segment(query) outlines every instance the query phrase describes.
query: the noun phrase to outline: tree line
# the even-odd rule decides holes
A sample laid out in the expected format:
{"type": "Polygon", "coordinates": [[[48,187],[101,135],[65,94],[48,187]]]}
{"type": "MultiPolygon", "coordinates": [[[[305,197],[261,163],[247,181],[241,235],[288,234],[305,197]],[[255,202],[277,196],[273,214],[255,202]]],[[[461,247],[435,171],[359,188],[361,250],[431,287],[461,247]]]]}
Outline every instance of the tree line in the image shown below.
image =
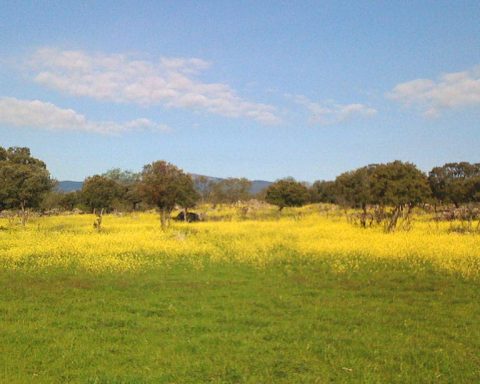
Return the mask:
{"type": "Polygon", "coordinates": [[[251,182],[244,178],[232,178],[217,180],[203,176],[193,177],[174,165],[164,161],[158,161],[145,165],[140,173],[115,169],[86,178],[80,191],[64,193],[55,190],[56,183],[51,177],[44,162],[33,157],[27,147],[0,148],[0,210],[19,210],[24,224],[30,209],[50,210],[54,209],[69,210],[80,209],[91,212],[128,211],[156,208],[160,211],[162,227],[166,227],[171,212],[176,206],[186,210],[192,208],[198,203],[229,204],[256,198],[277,206],[281,210],[286,207],[301,206],[308,203],[330,203],[360,210],[359,218],[361,226],[367,226],[367,221],[388,219],[388,231],[394,230],[400,216],[407,218],[415,206],[429,204],[435,207],[450,204],[456,207],[467,204],[480,202],[480,163],[472,164],[467,162],[449,163],[434,168],[426,175],[412,163],[399,161],[382,164],[373,164],[343,173],[331,181],[317,180],[311,185],[288,178],[278,180],[256,196],[251,195],[251,182]]]}

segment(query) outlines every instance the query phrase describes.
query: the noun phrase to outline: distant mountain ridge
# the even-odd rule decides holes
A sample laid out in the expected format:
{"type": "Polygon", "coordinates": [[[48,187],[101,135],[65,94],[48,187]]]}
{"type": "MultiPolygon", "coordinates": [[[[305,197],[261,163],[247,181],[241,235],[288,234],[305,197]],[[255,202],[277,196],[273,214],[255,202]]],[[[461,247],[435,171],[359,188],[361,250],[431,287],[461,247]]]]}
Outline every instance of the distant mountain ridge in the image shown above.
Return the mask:
{"type": "MultiPolygon", "coordinates": [[[[74,181],[67,180],[63,181],[59,181],[58,185],[57,185],[56,189],[61,192],[72,192],[76,191],[81,190],[82,186],[83,186],[83,182],[79,181],[74,181]]],[[[251,194],[256,194],[262,191],[272,184],[272,182],[261,180],[253,180],[252,185],[250,191],[251,194]]],[[[195,174],[191,174],[192,178],[197,179],[200,177],[206,177],[210,181],[218,182],[224,180],[223,178],[214,177],[195,174]]]]}
{"type": "Polygon", "coordinates": [[[253,180],[252,182],[252,186],[250,190],[251,193],[254,194],[261,192],[267,188],[272,184],[272,182],[261,180],[253,180]]]}
{"type": "Polygon", "coordinates": [[[59,181],[55,189],[61,192],[72,192],[76,191],[81,190],[82,186],[83,186],[83,182],[65,180],[67,181],[59,181]]]}

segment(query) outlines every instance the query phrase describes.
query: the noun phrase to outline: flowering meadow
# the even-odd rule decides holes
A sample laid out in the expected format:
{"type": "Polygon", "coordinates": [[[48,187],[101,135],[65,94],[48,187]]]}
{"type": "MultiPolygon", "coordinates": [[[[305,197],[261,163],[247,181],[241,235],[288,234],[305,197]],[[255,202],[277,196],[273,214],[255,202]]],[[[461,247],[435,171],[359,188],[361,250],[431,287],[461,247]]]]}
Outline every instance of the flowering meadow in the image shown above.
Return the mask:
{"type": "Polygon", "coordinates": [[[186,260],[198,266],[207,261],[214,262],[234,261],[264,268],[276,262],[314,261],[319,260],[328,261],[333,269],[338,272],[353,271],[362,264],[404,261],[420,269],[427,263],[440,270],[476,279],[480,276],[480,236],[451,232],[452,222],[435,223],[426,217],[417,218],[411,230],[406,231],[401,229],[395,233],[385,233],[382,226],[364,229],[350,224],[341,213],[327,215],[315,206],[293,209],[281,215],[265,208],[258,220],[240,216],[235,209],[221,207],[210,212],[216,220],[192,224],[172,221],[169,231],[160,231],[158,215],[154,213],[141,213],[105,216],[103,227],[100,231],[93,230],[94,215],[77,215],[42,217],[32,219],[26,228],[12,227],[4,220],[0,234],[1,265],[4,269],[41,271],[50,268],[76,268],[93,272],[112,271],[121,272],[136,271],[151,267],[171,264],[179,260],[186,260]]]}

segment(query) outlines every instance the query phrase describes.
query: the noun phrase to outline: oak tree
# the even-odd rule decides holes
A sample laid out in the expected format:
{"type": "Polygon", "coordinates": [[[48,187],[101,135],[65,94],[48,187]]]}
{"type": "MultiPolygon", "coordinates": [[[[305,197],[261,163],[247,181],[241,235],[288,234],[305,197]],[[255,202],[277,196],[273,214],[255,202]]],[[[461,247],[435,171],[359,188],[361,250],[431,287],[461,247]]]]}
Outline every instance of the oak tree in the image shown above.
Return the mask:
{"type": "Polygon", "coordinates": [[[7,149],[0,147],[0,210],[7,209],[21,209],[22,225],[26,224],[29,208],[37,208],[42,200],[44,195],[53,188],[54,184],[44,162],[31,156],[29,148],[23,147],[12,147],[7,149]]]}
{"type": "Polygon", "coordinates": [[[294,180],[293,177],[279,180],[272,184],[266,189],[265,198],[266,202],[278,206],[280,211],[285,207],[297,207],[302,206],[308,202],[309,198],[309,193],[307,187],[303,184],[294,180]]]}
{"type": "Polygon", "coordinates": [[[192,178],[174,165],[164,161],[157,161],[144,166],[141,176],[139,186],[139,191],[146,201],[159,209],[161,217],[161,225],[163,230],[166,230],[168,220],[171,212],[177,204],[185,208],[190,208],[195,204],[199,197],[198,193],[196,192],[192,178]]]}

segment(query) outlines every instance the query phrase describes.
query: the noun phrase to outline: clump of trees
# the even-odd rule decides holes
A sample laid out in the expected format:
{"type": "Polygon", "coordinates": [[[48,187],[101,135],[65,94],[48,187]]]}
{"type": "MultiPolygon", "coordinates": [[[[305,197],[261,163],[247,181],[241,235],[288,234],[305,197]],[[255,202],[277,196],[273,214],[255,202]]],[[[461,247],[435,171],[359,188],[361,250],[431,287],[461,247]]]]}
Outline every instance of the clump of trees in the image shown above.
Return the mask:
{"type": "Polygon", "coordinates": [[[121,195],[121,186],[115,181],[102,175],[95,175],[84,180],[81,192],[81,198],[84,205],[97,216],[93,224],[95,229],[100,230],[102,225],[103,215],[104,211],[109,211],[113,209],[114,203],[121,195]]]}
{"type": "Polygon", "coordinates": [[[337,177],[333,185],[335,193],[335,202],[341,205],[348,206],[354,208],[361,208],[363,212],[361,219],[362,225],[364,227],[366,218],[368,205],[373,203],[372,186],[372,173],[376,166],[374,165],[363,167],[353,171],[345,172],[337,177]]]}
{"type": "Polygon", "coordinates": [[[210,197],[210,202],[214,204],[214,205],[223,203],[226,204],[232,204],[241,201],[245,201],[251,198],[250,190],[253,183],[245,178],[227,178],[214,183],[211,186],[210,197]]]}
{"type": "Polygon", "coordinates": [[[38,207],[39,210],[43,212],[52,213],[63,211],[72,211],[81,204],[81,191],[66,192],[62,192],[55,190],[55,186],[54,188],[45,194],[41,202],[38,207]]]}
{"type": "Polygon", "coordinates": [[[82,190],[77,193],[72,193],[63,194],[62,206],[68,205],[79,206],[91,212],[101,210],[108,211],[130,211],[137,210],[142,202],[142,197],[139,191],[140,174],[116,168],[108,171],[101,175],[96,175],[86,178],[83,183],[82,190]]]}
{"type": "Polygon", "coordinates": [[[437,206],[452,204],[457,208],[462,207],[462,215],[472,220],[478,210],[475,205],[480,202],[480,164],[471,164],[466,162],[454,163],[448,163],[440,167],[433,168],[427,175],[421,171],[412,163],[397,161],[384,164],[373,164],[343,173],[333,181],[317,181],[310,188],[311,202],[335,203],[342,206],[361,210],[357,217],[362,227],[366,227],[374,222],[386,222],[386,230],[391,232],[395,230],[401,217],[404,223],[408,227],[410,223],[411,212],[415,206],[433,206],[436,211],[437,206]]]}
{"type": "MultiPolygon", "coordinates": [[[[101,175],[96,175],[86,178],[80,191],[65,193],[54,190],[55,182],[51,178],[44,162],[31,156],[29,148],[20,147],[0,148],[0,210],[19,210],[22,224],[26,223],[29,210],[72,210],[79,207],[90,212],[100,212],[100,226],[102,213],[115,210],[126,211],[156,207],[160,212],[162,229],[167,227],[172,210],[176,207],[182,207],[184,219],[188,217],[187,210],[195,206],[198,202],[215,204],[231,204],[251,199],[252,182],[244,178],[215,179],[202,176],[192,177],[174,165],[164,161],[157,161],[144,166],[142,172],[136,173],[115,168],[101,175]]],[[[472,164],[467,162],[449,163],[434,168],[426,175],[412,163],[394,161],[386,164],[373,164],[340,174],[334,181],[319,180],[309,186],[292,178],[281,179],[272,184],[256,197],[278,207],[280,212],[286,207],[297,207],[309,203],[331,203],[358,210],[354,217],[363,228],[376,223],[385,223],[385,229],[390,232],[396,229],[399,221],[408,226],[413,208],[417,206],[433,206],[436,212],[440,205],[445,213],[445,206],[452,205],[456,208],[450,218],[466,218],[470,221],[479,215],[480,191],[480,163],[472,164]]]]}
{"type": "Polygon", "coordinates": [[[430,199],[431,193],[426,175],[413,164],[406,162],[396,161],[385,164],[374,164],[341,174],[336,179],[334,183],[336,202],[348,207],[361,209],[360,222],[362,227],[367,227],[367,220],[381,222],[387,217],[389,218],[386,230],[390,232],[395,230],[399,219],[402,214],[408,224],[413,207],[430,199]],[[373,205],[374,213],[367,212],[373,205]],[[391,212],[386,213],[386,207],[391,207],[391,212]]]}
{"type": "Polygon", "coordinates": [[[313,183],[309,190],[310,195],[310,199],[309,199],[311,203],[336,203],[336,186],[334,181],[317,180],[313,183]]]}
{"type": "Polygon", "coordinates": [[[400,215],[403,214],[408,225],[413,207],[430,199],[431,193],[426,175],[422,172],[412,163],[404,163],[400,161],[396,161],[388,164],[381,164],[375,167],[372,173],[371,193],[373,202],[380,205],[381,207],[390,206],[393,208],[387,228],[389,232],[395,230],[400,215]]]}
{"type": "Polygon", "coordinates": [[[204,176],[196,176],[194,179],[195,188],[199,194],[202,203],[211,203],[214,207],[218,204],[233,204],[242,201],[247,201],[253,197],[251,193],[252,183],[251,181],[245,178],[237,178],[217,179],[204,176]]]}
{"type": "Polygon", "coordinates": [[[23,226],[26,223],[29,209],[39,209],[48,210],[61,208],[67,210],[72,210],[79,206],[91,212],[96,212],[98,216],[95,224],[100,230],[102,213],[118,209],[137,209],[138,205],[143,202],[150,206],[155,206],[160,210],[162,229],[166,228],[171,211],[177,206],[183,207],[187,217],[187,209],[194,207],[199,198],[199,194],[194,187],[192,178],[177,167],[164,161],[159,161],[146,165],[140,174],[118,169],[111,170],[102,175],[95,175],[85,179],[81,191],[64,193],[53,190],[55,183],[51,178],[44,162],[31,156],[29,148],[14,147],[6,149],[0,146],[0,211],[7,210],[20,210],[23,226]]]}
{"type": "MultiPolygon", "coordinates": [[[[155,207],[159,209],[162,229],[167,229],[171,212],[177,206],[184,208],[184,217],[188,217],[187,210],[195,206],[199,198],[199,193],[195,190],[192,178],[174,165],[163,161],[158,161],[144,166],[143,171],[139,174],[128,171],[124,171],[118,168],[110,170],[101,175],[95,175],[85,179],[77,201],[82,207],[97,214],[97,218],[94,224],[95,228],[100,229],[102,222],[103,213],[115,210],[124,211],[136,210],[142,202],[146,207],[155,207]]],[[[68,196],[73,198],[73,194],[64,194],[65,199],[68,196]]]]}
{"type": "Polygon", "coordinates": [[[448,163],[440,167],[434,167],[429,174],[428,179],[432,193],[435,198],[439,203],[444,204],[453,203],[457,208],[462,204],[474,202],[480,202],[480,163],[472,164],[465,162],[448,163]]]}
{"type": "Polygon", "coordinates": [[[43,197],[53,188],[54,182],[51,178],[44,162],[31,156],[29,149],[24,147],[13,147],[6,149],[0,146],[0,210],[11,209],[20,210],[21,214],[21,220],[23,227],[26,223],[29,209],[34,209],[38,207],[42,201],[43,197]]]}
{"type": "MultiPolygon", "coordinates": [[[[461,223],[460,227],[452,228],[453,231],[470,232],[474,229],[472,225],[474,219],[480,218],[480,207],[477,206],[480,201],[480,163],[472,164],[465,162],[459,162],[457,163],[448,163],[440,167],[433,168],[428,177],[431,190],[435,200],[434,208],[437,215],[437,219],[459,219],[461,223]],[[453,204],[455,208],[446,210],[443,208],[439,213],[437,210],[437,205],[445,206],[449,204],[453,204]]],[[[476,226],[476,231],[480,231],[480,222],[476,226]]]]}
{"type": "Polygon", "coordinates": [[[122,211],[129,211],[138,209],[138,208],[142,201],[142,197],[138,189],[138,185],[140,180],[140,174],[118,168],[114,168],[101,175],[115,182],[118,187],[118,194],[113,203],[113,208],[122,211]]]}

